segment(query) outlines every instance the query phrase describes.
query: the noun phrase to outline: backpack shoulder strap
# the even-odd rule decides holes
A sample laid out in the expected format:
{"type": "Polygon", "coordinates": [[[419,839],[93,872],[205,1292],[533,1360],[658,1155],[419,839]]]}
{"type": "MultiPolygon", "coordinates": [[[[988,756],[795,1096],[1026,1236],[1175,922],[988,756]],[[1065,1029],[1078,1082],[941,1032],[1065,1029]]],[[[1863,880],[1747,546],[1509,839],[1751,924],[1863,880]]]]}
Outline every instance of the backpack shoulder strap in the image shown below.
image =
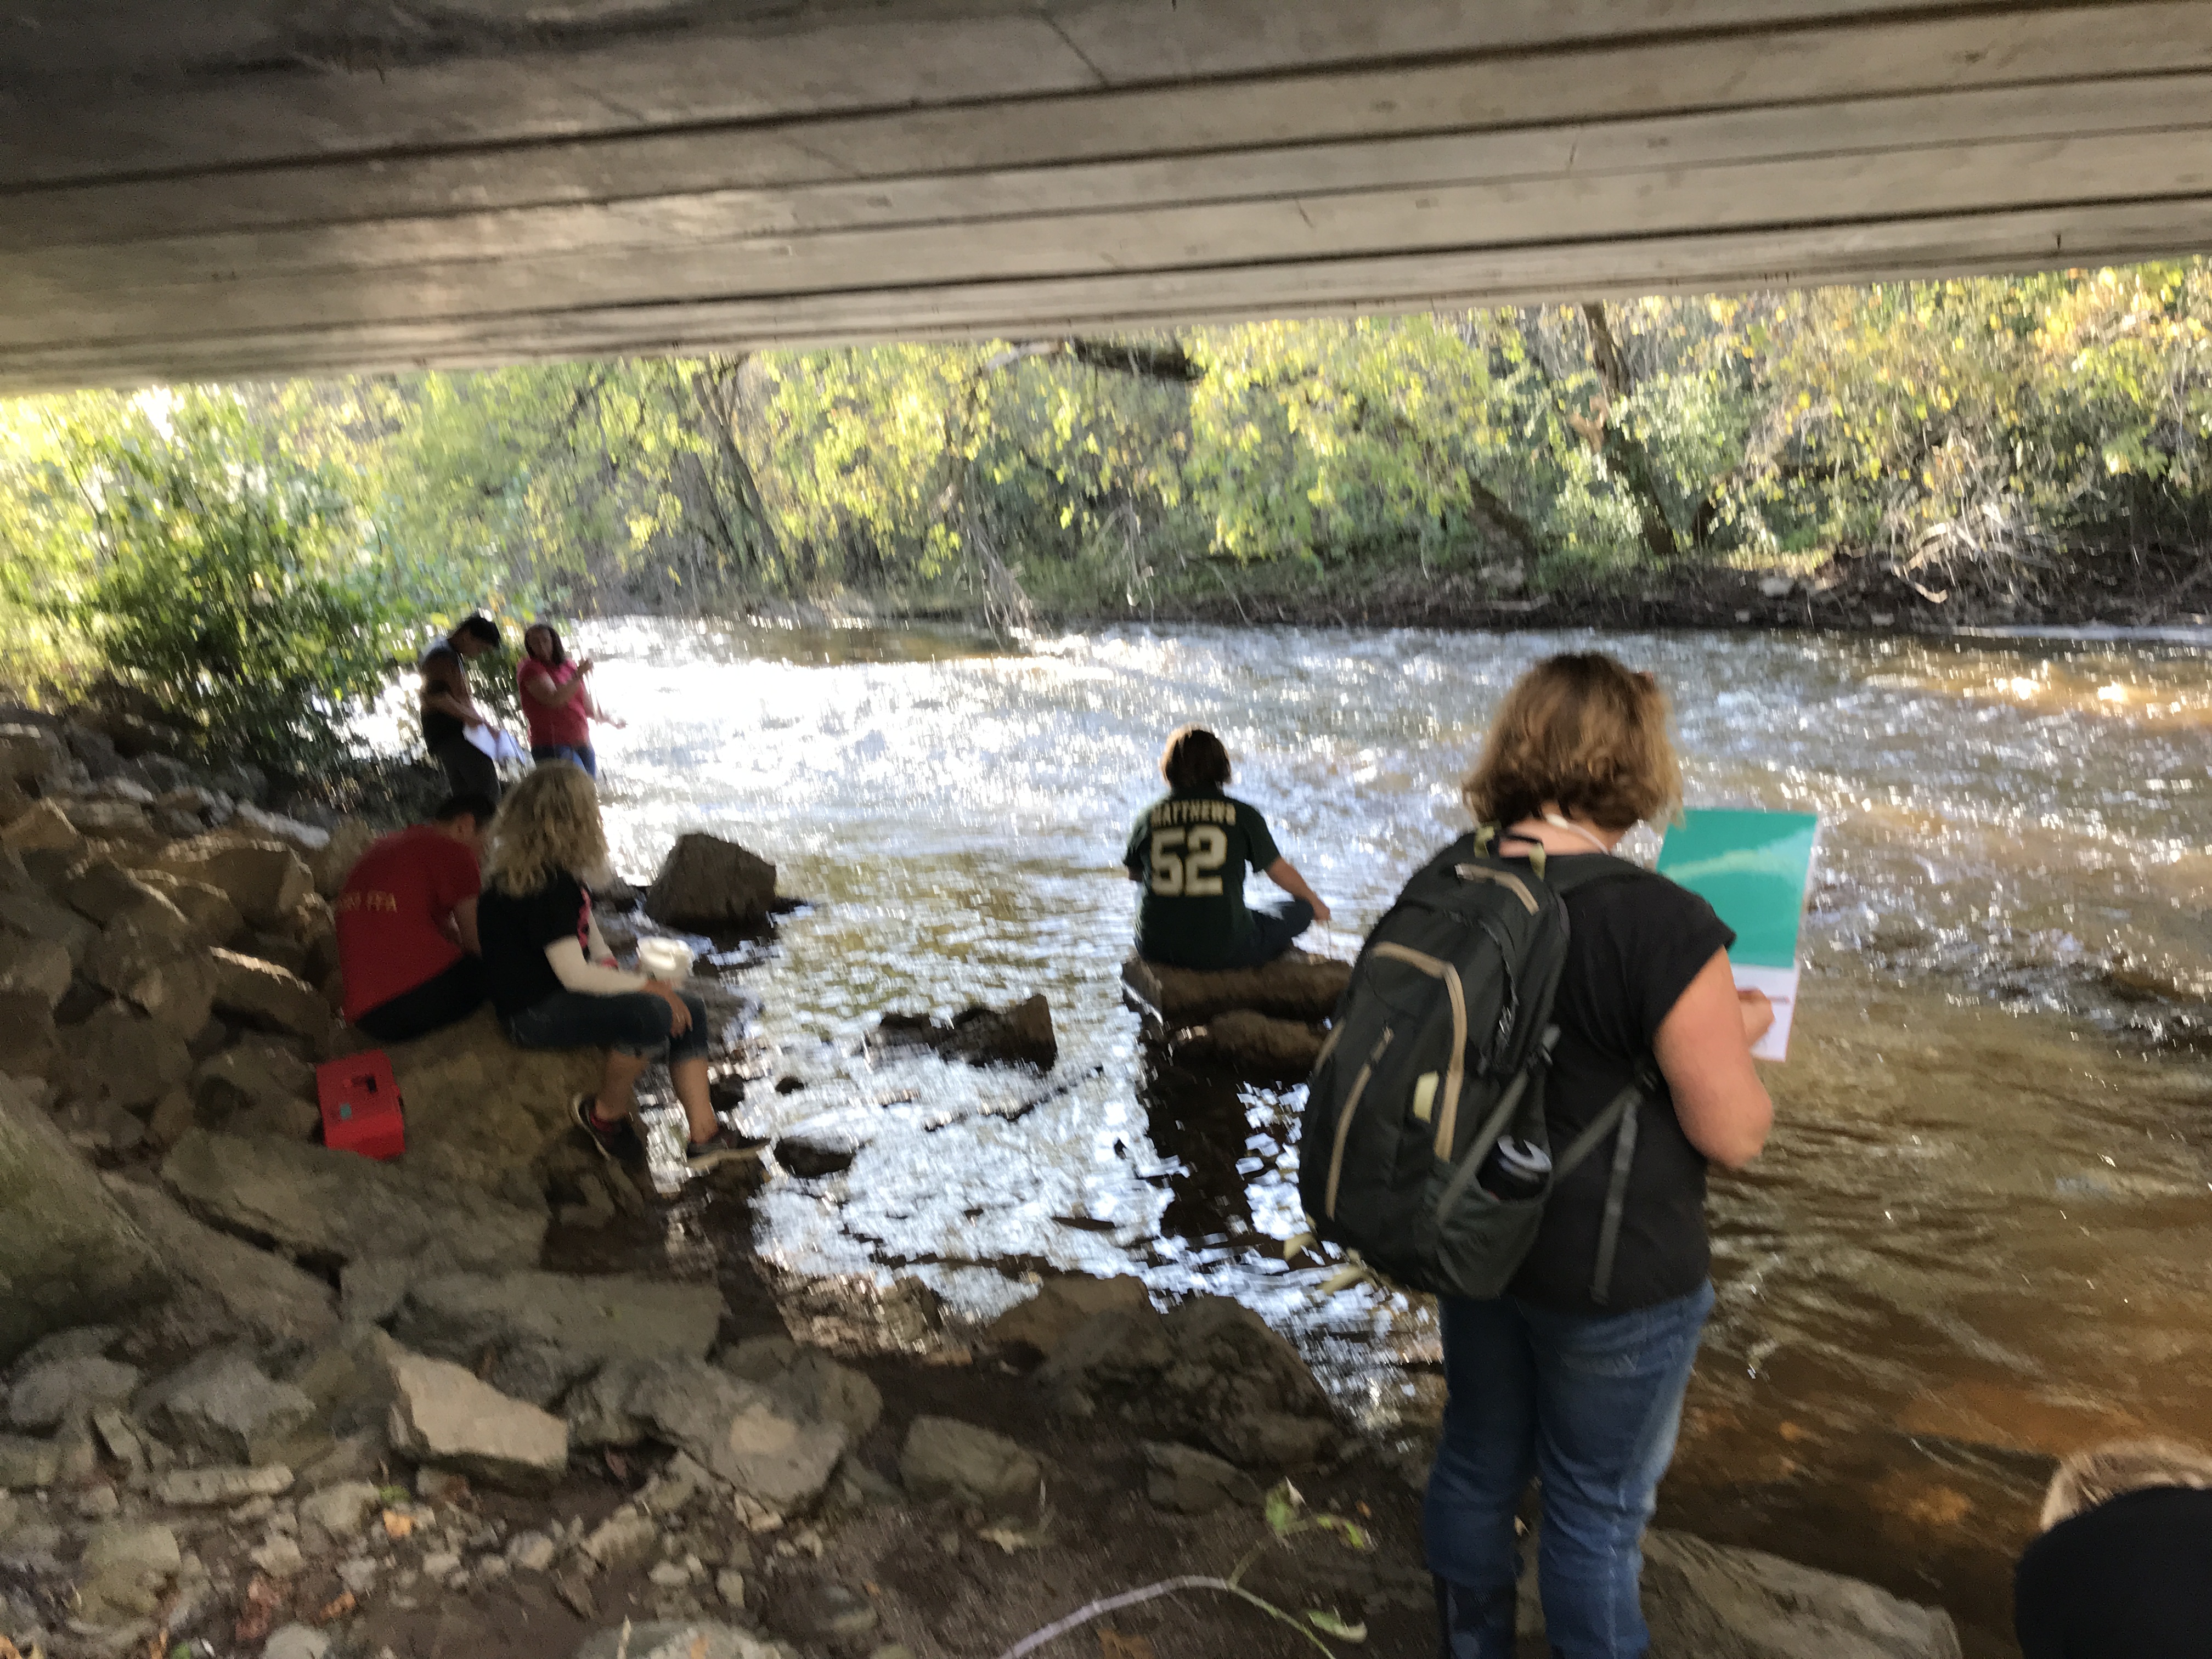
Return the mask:
{"type": "Polygon", "coordinates": [[[1554,1163],[1553,1181],[1562,1180],[1588,1158],[1608,1132],[1616,1135],[1592,1279],[1591,1299],[1601,1306],[1607,1303],[1638,1137],[1640,1109],[1646,1100],[1657,1098],[1662,1084],[1652,1062],[1639,1066],[1634,1078],[1575,1139],[1554,1163]]]}
{"type": "Polygon", "coordinates": [[[1628,860],[1608,854],[1578,854],[1550,861],[1547,868],[1539,872],[1548,886],[1562,896],[1595,885],[1650,877],[1652,872],[1628,860]]]}

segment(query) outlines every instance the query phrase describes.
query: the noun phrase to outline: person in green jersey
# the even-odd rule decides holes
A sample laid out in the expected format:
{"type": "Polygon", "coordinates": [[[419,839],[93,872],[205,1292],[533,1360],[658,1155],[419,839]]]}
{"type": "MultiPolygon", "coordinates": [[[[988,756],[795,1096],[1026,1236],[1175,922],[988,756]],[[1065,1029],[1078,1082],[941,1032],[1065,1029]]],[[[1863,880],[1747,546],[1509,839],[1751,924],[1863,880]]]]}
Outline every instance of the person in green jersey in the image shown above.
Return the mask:
{"type": "Polygon", "coordinates": [[[1143,888],[1136,939],[1139,954],[1148,961],[1201,970],[1257,967],[1278,957],[1316,919],[1327,922],[1332,913],[1277,847],[1259,810],[1224,793],[1231,778],[1231,759],[1218,737],[1200,726],[1186,725],[1170,736],[1159,767],[1170,792],[1138,817],[1127,842],[1124,866],[1143,888]],[[1292,896],[1288,902],[1254,914],[1244,903],[1243,890],[1248,867],[1260,872],[1292,896]]]}

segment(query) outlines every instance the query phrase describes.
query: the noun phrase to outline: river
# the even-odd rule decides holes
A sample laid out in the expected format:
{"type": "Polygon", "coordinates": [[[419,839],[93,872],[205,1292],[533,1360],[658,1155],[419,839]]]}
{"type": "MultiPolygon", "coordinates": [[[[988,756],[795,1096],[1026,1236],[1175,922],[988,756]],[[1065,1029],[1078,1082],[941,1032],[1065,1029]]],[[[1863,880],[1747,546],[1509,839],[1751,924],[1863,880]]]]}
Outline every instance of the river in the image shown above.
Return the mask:
{"type": "Polygon", "coordinates": [[[843,1175],[772,1180],[753,1207],[758,1252],[781,1276],[794,1324],[841,1341],[942,1344],[1019,1297],[1037,1271],[1138,1273],[1162,1295],[1208,1288],[1243,1297],[1297,1340],[1359,1421],[1413,1462],[1440,1399],[1431,1311],[1371,1287],[1319,1299],[1323,1268],[1280,1259],[1296,1232],[1296,1090],[1195,1088],[1148,1076],[1117,985],[1133,902],[1118,854],[1170,728],[1200,718],[1231,746],[1237,781],[1338,916],[1315,948],[1346,956],[1423,855],[1463,829],[1455,783],[1502,690],[1537,657],[1595,643],[1658,674],[1674,698],[1692,804],[1818,809],[1825,822],[1793,1056],[1769,1072],[1778,1127],[1753,1171],[1713,1182],[1717,1305],[1661,1520],[1868,1577],[1955,1613],[1972,1654],[2009,1654],[2008,1574],[2054,1455],[2112,1433],[2155,1429],[2212,1442],[2212,1176],[2203,993],[2212,991],[2212,672],[2194,635],[1924,642],[1851,636],[1109,629],[1001,650],[935,633],[618,621],[586,626],[602,702],[629,722],[602,735],[604,789],[619,866],[644,874],[680,830],[706,826],[770,856],[805,908],[722,965],[763,1003],[746,1127],[828,1129],[864,1144],[843,1175]],[[859,1039],[879,1012],[1010,1000],[1036,990],[1050,997],[1062,1057],[1050,1079],[869,1056],[859,1039]]]}

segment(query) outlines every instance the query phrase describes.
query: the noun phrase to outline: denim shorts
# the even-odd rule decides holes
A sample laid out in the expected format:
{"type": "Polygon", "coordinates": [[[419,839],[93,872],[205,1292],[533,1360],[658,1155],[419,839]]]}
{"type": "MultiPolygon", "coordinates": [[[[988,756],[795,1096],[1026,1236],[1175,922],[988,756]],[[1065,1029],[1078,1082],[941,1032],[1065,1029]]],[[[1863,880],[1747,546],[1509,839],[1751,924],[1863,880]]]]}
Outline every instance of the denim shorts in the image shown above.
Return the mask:
{"type": "Polygon", "coordinates": [[[684,1032],[672,1036],[672,1012],[664,997],[654,992],[638,992],[607,994],[562,991],[548,997],[507,1020],[507,1033],[518,1047],[533,1049],[604,1048],[633,1057],[677,1063],[706,1055],[709,1045],[704,1003],[689,994],[679,994],[692,1018],[684,1032]]]}

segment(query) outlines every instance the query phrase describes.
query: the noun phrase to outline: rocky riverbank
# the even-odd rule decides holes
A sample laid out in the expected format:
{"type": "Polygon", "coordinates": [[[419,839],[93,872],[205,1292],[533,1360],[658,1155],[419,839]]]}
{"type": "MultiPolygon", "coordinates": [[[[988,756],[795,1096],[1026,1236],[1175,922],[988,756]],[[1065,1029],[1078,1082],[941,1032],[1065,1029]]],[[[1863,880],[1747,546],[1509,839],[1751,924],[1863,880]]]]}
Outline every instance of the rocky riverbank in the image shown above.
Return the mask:
{"type": "MultiPolygon", "coordinates": [[[[742,1249],[754,1182],[810,1178],[775,1162],[709,1185],[607,1167],[568,1129],[563,1104],[595,1070],[590,1057],[520,1054],[485,1017],[390,1054],[408,1107],[409,1151],[388,1165],[317,1146],[312,1065],[355,1044],[337,1023],[329,900],[369,826],[302,823],[257,805],[252,776],[215,777],[151,746],[127,757],[64,726],[0,729],[0,1650],[56,1659],[415,1659],[464,1655],[592,1659],[985,1659],[1093,1600],[1181,1575],[1228,1577],[1283,1609],[1365,1626],[1370,1652],[1419,1653],[1430,1638],[1415,1498],[1401,1467],[1349,1432],[1294,1349],[1246,1308],[1215,1297],[1156,1308],[1137,1280],[1038,1279],[1035,1296],[983,1328],[954,1328],[925,1288],[799,1281],[742,1249]],[[1271,1530],[1261,1493],[1291,1480],[1304,1508],[1355,1522],[1363,1548],[1324,1528],[1271,1530]]],[[[1650,1592],[1662,1656],[1955,1653],[1948,1620],[1857,1585],[1741,1553],[1656,1540],[1650,1592]]],[[[1312,1651],[1306,1638],[1242,1601],[1199,1589],[1116,1610],[1058,1649],[1197,1659],[1312,1651]]],[[[774,872],[692,844],[659,894],[666,914],[761,919],[774,872]]],[[[969,1058],[989,1024],[1003,1058],[1054,1064],[1042,1006],[959,1023],[892,1022],[882,1037],[969,1058]]],[[[743,1000],[702,980],[714,1000],[716,1097],[740,1109],[750,1077],[743,1000]]]]}

